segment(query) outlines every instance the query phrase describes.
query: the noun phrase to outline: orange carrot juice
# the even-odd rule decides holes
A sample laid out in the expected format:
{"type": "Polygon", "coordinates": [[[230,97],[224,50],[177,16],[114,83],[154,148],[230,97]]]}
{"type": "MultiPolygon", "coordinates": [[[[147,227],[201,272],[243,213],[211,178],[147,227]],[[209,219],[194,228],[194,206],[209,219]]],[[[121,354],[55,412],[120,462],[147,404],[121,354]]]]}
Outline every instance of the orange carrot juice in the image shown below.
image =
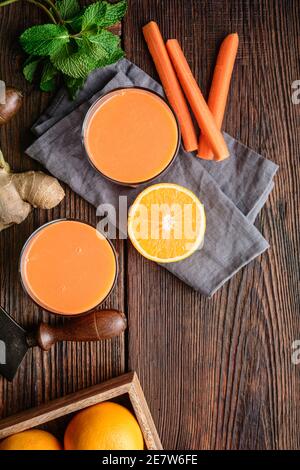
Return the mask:
{"type": "Polygon", "coordinates": [[[90,310],[102,302],[111,290],[114,284],[117,272],[116,255],[109,241],[92,226],[78,221],[64,220],[59,220],[45,225],[36,231],[26,243],[21,256],[20,267],[21,276],[24,288],[36,303],[51,312],[67,315],[81,314],[90,310]]]}
{"type": "Polygon", "coordinates": [[[98,100],[90,109],[83,124],[83,140],[88,157],[95,168],[105,176],[114,181],[123,184],[134,185],[151,180],[162,173],[170,164],[176,156],[180,137],[179,129],[175,115],[166,102],[158,95],[148,90],[140,88],[125,88],[112,91],[98,100]]]}

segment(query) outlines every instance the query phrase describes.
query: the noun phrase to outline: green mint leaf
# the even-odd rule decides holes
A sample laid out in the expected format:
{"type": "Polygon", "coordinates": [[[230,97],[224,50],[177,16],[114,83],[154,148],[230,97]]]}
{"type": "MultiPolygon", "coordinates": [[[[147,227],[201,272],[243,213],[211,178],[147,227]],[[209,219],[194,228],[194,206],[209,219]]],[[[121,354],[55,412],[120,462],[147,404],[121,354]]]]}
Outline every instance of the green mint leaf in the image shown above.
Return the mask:
{"type": "Polygon", "coordinates": [[[80,40],[77,41],[80,53],[88,57],[93,58],[91,59],[95,61],[95,65],[100,59],[104,61],[108,59],[108,55],[104,48],[99,44],[89,41],[89,39],[87,36],[83,36],[80,40]]]}
{"type": "Polygon", "coordinates": [[[23,72],[25,79],[31,83],[33,82],[34,76],[36,72],[38,66],[41,59],[34,56],[30,56],[26,61],[23,68],[23,72]]]}
{"type": "Polygon", "coordinates": [[[122,0],[117,3],[113,3],[102,2],[106,4],[106,10],[104,15],[96,24],[102,27],[107,27],[112,26],[120,21],[124,16],[127,10],[127,2],[126,0],[122,0]]]}
{"type": "Polygon", "coordinates": [[[97,2],[92,4],[85,9],[82,19],[82,31],[86,30],[90,27],[94,25],[97,25],[101,19],[103,19],[106,12],[107,7],[106,2],[99,1],[97,2]]]}
{"type": "MultiPolygon", "coordinates": [[[[105,65],[115,64],[114,63],[125,57],[125,52],[119,47],[111,54],[109,58],[109,62],[105,65]]],[[[99,64],[98,67],[100,66],[99,64]]]]}
{"type": "Polygon", "coordinates": [[[55,54],[51,56],[51,61],[54,66],[59,70],[69,77],[78,78],[86,78],[89,72],[96,68],[97,62],[94,58],[86,54],[86,50],[78,50],[74,52],[66,45],[59,51],[55,54]]]}
{"type": "Polygon", "coordinates": [[[64,78],[65,83],[70,97],[71,99],[75,99],[78,92],[83,86],[86,79],[87,78],[73,78],[65,75],[64,78]]]}
{"type": "Polygon", "coordinates": [[[80,11],[80,6],[77,0],[60,0],[56,1],[55,5],[59,12],[63,20],[69,20],[75,17],[80,11]]]}
{"type": "Polygon", "coordinates": [[[125,53],[124,52],[121,48],[118,48],[110,55],[108,59],[103,60],[99,60],[96,68],[100,68],[113,64],[119,60],[124,57],[125,53]]]}
{"type": "Polygon", "coordinates": [[[102,48],[108,56],[110,55],[119,47],[120,43],[120,38],[114,34],[108,31],[103,29],[96,35],[89,35],[88,37],[89,41],[100,48],[102,48]]]}
{"type": "Polygon", "coordinates": [[[58,71],[52,64],[51,62],[47,61],[44,66],[40,82],[40,87],[42,91],[44,91],[49,92],[54,90],[56,86],[56,77],[59,72],[58,71]]]}
{"type": "Polygon", "coordinates": [[[105,1],[98,1],[90,5],[85,8],[73,19],[69,23],[72,29],[77,32],[81,31],[85,32],[95,25],[99,26],[103,28],[111,26],[115,24],[121,20],[126,12],[127,8],[127,0],[122,0],[117,3],[112,4],[105,1]]]}
{"type": "Polygon", "coordinates": [[[103,65],[107,65],[110,61],[110,57],[119,47],[120,41],[119,37],[105,30],[101,30],[99,34],[95,35],[84,35],[77,41],[79,50],[83,53],[99,62],[103,63],[103,65]]]}
{"type": "Polygon", "coordinates": [[[67,43],[69,42],[69,34],[67,30],[64,26],[60,25],[50,24],[45,24],[43,25],[34,26],[28,29],[21,35],[20,40],[21,44],[23,48],[28,54],[32,54],[40,56],[50,55],[54,53],[67,43]]]}

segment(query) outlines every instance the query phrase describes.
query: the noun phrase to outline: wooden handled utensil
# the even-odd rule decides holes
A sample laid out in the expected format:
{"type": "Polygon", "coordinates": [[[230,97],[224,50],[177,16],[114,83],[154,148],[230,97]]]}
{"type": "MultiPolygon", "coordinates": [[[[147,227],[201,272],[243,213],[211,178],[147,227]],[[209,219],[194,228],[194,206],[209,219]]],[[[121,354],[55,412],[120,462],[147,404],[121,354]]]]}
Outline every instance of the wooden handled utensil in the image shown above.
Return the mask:
{"type": "Polygon", "coordinates": [[[50,349],[57,341],[95,341],[112,338],[119,335],[125,330],[127,325],[125,314],[114,310],[110,310],[94,311],[86,315],[65,321],[62,325],[56,326],[40,323],[35,331],[31,332],[27,332],[17,323],[13,319],[5,310],[0,307],[0,374],[11,381],[14,377],[28,349],[32,347],[37,346],[46,351],[50,349]]]}

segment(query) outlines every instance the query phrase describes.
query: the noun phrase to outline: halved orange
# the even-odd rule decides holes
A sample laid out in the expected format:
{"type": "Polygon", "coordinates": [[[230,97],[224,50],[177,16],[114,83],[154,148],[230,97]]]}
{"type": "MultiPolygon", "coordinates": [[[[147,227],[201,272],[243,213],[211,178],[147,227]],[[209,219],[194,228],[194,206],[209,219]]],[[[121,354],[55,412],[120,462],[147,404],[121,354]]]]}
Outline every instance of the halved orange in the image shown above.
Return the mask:
{"type": "Polygon", "coordinates": [[[146,258],[161,263],[170,263],[185,259],[202,246],[206,227],[206,220],[204,207],[195,194],[183,186],[171,183],[160,183],[148,187],[139,194],[129,211],[128,222],[128,231],[129,237],[135,248],[146,258]]]}

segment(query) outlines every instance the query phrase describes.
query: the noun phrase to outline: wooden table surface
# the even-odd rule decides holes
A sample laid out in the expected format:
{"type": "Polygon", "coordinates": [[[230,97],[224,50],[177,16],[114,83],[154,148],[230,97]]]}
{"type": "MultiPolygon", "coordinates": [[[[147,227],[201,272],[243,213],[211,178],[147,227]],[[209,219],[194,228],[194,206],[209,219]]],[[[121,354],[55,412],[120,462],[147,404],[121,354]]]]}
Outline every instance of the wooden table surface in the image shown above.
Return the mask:
{"type": "MultiPolygon", "coordinates": [[[[274,190],[255,223],[271,245],[270,249],[241,271],[209,300],[195,292],[163,269],[142,258],[128,242],[117,241],[115,245],[119,255],[120,271],[117,286],[105,305],[127,311],[130,327],[124,337],[99,344],[60,344],[47,354],[37,349],[28,353],[13,383],[0,379],[1,416],[6,416],[118,375],[127,370],[137,370],[164,447],[170,449],[300,449],[300,365],[293,365],[291,358],[293,341],[300,338],[299,291],[299,205],[300,106],[292,103],[292,82],[300,78],[299,58],[300,4],[298,0],[131,0],[128,14],[123,26],[123,42],[128,58],[157,78],[141,33],[141,26],[153,18],[159,23],[165,38],[177,37],[183,45],[188,59],[203,91],[207,93],[218,46],[227,33],[237,31],[240,37],[240,46],[224,126],[227,131],[247,145],[280,165],[274,190]]],[[[0,10],[0,78],[26,92],[25,104],[18,116],[0,131],[0,143],[4,154],[15,171],[39,167],[24,154],[24,150],[32,140],[30,126],[44,109],[51,97],[36,90],[24,80],[20,71],[22,58],[16,39],[26,26],[45,21],[45,17],[30,4],[16,4],[0,10]]],[[[29,326],[41,319],[52,322],[59,321],[34,305],[23,292],[18,277],[18,259],[22,245],[35,228],[55,217],[75,217],[96,224],[95,209],[66,187],[66,198],[60,206],[49,212],[35,210],[21,226],[11,228],[0,234],[0,304],[24,325],[29,326]]]]}

